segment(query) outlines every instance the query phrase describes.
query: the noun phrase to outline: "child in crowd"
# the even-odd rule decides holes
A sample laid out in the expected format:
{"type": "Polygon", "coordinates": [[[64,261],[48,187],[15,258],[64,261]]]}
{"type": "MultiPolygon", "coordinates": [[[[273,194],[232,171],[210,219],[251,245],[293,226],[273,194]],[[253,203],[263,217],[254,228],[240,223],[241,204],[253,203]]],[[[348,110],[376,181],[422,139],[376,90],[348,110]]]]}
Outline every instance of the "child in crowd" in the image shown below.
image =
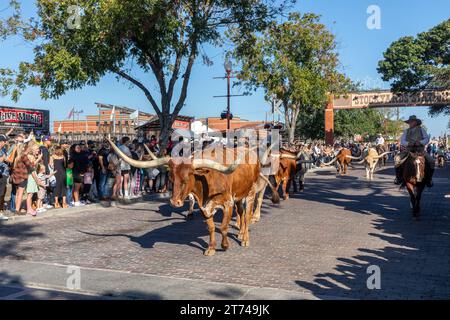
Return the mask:
{"type": "Polygon", "coordinates": [[[43,200],[45,199],[46,195],[46,188],[49,187],[49,180],[56,172],[57,171],[53,171],[51,174],[47,175],[45,173],[46,169],[44,165],[41,163],[37,165],[37,169],[36,169],[38,180],[39,180],[38,185],[37,199],[36,210],[39,214],[40,213],[47,211],[43,206],[43,200]]]}
{"type": "Polygon", "coordinates": [[[86,171],[83,176],[83,195],[82,197],[84,201],[88,204],[90,204],[91,203],[89,199],[89,193],[90,193],[93,182],[94,172],[92,163],[90,163],[87,168],[86,171]]]}
{"type": "Polygon", "coordinates": [[[67,196],[67,202],[69,206],[73,206],[73,198],[72,194],[73,190],[73,163],[69,163],[67,166],[66,174],[67,196]]]}

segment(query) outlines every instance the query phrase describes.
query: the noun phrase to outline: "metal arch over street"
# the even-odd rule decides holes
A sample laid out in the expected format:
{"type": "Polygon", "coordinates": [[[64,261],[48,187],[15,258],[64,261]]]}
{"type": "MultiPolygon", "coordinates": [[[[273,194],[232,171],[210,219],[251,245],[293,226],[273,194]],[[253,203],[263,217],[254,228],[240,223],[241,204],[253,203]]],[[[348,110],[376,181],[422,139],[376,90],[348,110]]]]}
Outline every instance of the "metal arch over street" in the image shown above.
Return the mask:
{"type": "Polygon", "coordinates": [[[353,109],[376,108],[399,107],[414,107],[418,106],[429,107],[435,106],[450,105],[450,89],[442,90],[428,90],[406,93],[394,93],[388,90],[380,91],[353,92],[337,97],[330,96],[325,112],[325,135],[327,144],[332,144],[334,139],[334,110],[353,109]]]}

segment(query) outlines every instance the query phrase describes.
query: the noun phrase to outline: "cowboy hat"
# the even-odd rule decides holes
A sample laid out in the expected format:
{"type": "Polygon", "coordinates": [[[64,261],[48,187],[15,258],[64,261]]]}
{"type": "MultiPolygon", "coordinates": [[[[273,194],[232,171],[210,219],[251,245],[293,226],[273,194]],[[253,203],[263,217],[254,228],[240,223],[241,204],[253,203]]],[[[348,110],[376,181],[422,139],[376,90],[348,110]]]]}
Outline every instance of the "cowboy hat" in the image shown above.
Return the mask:
{"type": "Polygon", "coordinates": [[[421,120],[416,117],[418,116],[414,115],[412,115],[408,118],[409,119],[405,121],[405,123],[409,123],[413,121],[421,122],[421,120]]]}

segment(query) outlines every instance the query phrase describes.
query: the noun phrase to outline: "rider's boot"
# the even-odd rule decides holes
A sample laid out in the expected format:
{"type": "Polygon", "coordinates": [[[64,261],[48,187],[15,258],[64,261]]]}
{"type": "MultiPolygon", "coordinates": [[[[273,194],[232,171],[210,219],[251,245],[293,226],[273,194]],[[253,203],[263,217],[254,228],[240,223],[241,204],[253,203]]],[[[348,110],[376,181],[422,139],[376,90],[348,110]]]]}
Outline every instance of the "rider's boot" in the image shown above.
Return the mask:
{"type": "Polygon", "coordinates": [[[399,185],[403,184],[402,183],[403,178],[402,177],[402,173],[400,165],[399,167],[395,167],[396,179],[395,177],[394,184],[399,185]]]}

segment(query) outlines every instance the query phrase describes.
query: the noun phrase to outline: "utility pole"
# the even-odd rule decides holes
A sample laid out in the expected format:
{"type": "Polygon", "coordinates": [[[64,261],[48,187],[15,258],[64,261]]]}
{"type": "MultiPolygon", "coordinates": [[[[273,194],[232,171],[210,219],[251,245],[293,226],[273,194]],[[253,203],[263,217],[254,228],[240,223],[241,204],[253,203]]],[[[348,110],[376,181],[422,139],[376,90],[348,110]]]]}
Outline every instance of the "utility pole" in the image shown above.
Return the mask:
{"type": "Polygon", "coordinates": [[[75,107],[72,114],[73,129],[72,140],[73,141],[75,141],[75,114],[77,114],[77,118],[79,121],[79,116],[82,112],[83,114],[83,110],[75,110],[75,107]]]}

